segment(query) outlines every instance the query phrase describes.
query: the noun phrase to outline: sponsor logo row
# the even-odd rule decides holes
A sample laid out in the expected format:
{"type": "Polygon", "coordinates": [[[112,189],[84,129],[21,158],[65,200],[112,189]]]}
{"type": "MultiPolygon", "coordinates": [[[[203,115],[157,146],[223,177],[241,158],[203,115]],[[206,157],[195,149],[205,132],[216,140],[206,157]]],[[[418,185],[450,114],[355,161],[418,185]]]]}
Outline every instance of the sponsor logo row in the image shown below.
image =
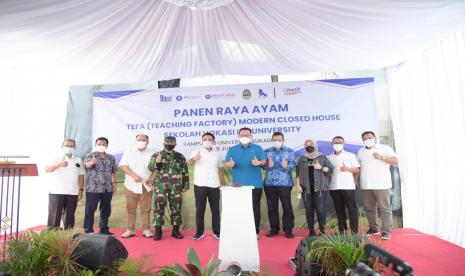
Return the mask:
{"type": "MultiPolygon", "coordinates": [[[[256,90],[247,89],[241,90],[243,91],[239,93],[233,92],[220,92],[208,93],[202,96],[198,95],[168,95],[164,94],[160,95],[160,102],[172,102],[176,101],[179,102],[187,100],[196,100],[207,99],[205,100],[216,99],[233,98],[237,95],[241,96],[244,100],[248,100],[252,98],[265,99],[269,97],[276,98],[276,92],[277,92],[275,88],[267,90],[260,88],[256,90]]],[[[285,88],[280,91],[284,96],[294,96],[302,93],[301,88],[299,87],[292,88],[285,88]]]]}

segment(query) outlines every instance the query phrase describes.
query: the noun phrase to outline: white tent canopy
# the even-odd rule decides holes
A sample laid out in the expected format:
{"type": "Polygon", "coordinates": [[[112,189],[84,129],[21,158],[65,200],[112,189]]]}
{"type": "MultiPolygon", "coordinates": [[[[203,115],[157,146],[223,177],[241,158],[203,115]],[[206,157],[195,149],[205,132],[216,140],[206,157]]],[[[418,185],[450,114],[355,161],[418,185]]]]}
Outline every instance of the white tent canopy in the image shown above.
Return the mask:
{"type": "Polygon", "coordinates": [[[250,75],[287,74],[380,68],[405,61],[408,57],[430,45],[436,40],[465,26],[465,2],[438,0],[375,1],[361,0],[188,0],[2,0],[0,6],[0,67],[14,68],[24,73],[66,84],[129,82],[162,79],[194,77],[222,74],[245,74],[250,75]],[[189,9],[189,4],[198,9],[189,9]]]}

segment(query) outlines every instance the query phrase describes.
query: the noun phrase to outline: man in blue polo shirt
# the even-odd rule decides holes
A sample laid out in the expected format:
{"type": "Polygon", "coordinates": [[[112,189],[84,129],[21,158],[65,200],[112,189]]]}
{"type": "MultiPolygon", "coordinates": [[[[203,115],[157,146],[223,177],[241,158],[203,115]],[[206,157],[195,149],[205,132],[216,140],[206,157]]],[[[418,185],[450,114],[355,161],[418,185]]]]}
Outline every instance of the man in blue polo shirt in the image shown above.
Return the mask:
{"type": "Polygon", "coordinates": [[[264,151],[261,146],[251,143],[252,135],[252,129],[244,127],[239,130],[239,138],[240,144],[234,146],[229,149],[225,158],[224,168],[232,168],[232,172],[233,184],[238,184],[242,186],[254,186],[252,193],[253,209],[256,232],[258,235],[260,224],[260,204],[263,186],[261,168],[266,162],[266,156],[264,151]]]}

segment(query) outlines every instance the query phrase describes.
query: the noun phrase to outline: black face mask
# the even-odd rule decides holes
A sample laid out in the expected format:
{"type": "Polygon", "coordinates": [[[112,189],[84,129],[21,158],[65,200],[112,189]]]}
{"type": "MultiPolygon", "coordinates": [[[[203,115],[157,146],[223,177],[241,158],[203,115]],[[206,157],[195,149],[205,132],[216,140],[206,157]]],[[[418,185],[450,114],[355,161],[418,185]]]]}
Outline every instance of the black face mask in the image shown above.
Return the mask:
{"type": "Polygon", "coordinates": [[[172,151],[175,147],[175,145],[171,145],[167,144],[164,146],[167,151],[172,151]]]}
{"type": "Polygon", "coordinates": [[[315,151],[315,147],[313,146],[306,146],[305,149],[308,153],[311,153],[315,151]]]}

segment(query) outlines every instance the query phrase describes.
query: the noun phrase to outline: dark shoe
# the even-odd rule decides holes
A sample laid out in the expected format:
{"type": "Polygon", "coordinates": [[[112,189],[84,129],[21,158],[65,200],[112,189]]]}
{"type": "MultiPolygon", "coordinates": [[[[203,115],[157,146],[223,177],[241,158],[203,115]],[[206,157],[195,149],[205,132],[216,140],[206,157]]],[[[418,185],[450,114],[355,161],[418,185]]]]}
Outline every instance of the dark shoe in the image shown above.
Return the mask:
{"type": "Polygon", "coordinates": [[[102,231],[104,232],[99,232],[99,234],[105,235],[114,236],[114,233],[113,233],[109,231],[102,231]]]}
{"type": "Polygon", "coordinates": [[[198,234],[196,234],[191,238],[194,240],[199,240],[203,238],[204,236],[204,234],[196,233],[198,234]]]}
{"type": "Polygon", "coordinates": [[[285,235],[286,238],[290,239],[294,238],[294,236],[292,232],[286,232],[285,235]]]}
{"type": "Polygon", "coordinates": [[[161,240],[162,238],[162,228],[160,227],[156,227],[155,230],[155,235],[152,236],[153,240],[161,240]]]}
{"type": "Polygon", "coordinates": [[[280,232],[271,230],[270,232],[266,234],[266,237],[273,237],[277,235],[278,235],[278,233],[280,232]]]}
{"type": "Polygon", "coordinates": [[[366,233],[367,236],[376,235],[374,234],[379,234],[379,231],[376,229],[370,228],[366,233]]]}
{"type": "Polygon", "coordinates": [[[311,237],[312,236],[316,236],[316,234],[315,230],[311,229],[313,230],[309,230],[309,236],[311,237]]]}
{"type": "Polygon", "coordinates": [[[390,240],[391,238],[391,234],[386,232],[383,232],[381,235],[381,239],[384,240],[390,240]]]}
{"type": "Polygon", "coordinates": [[[320,237],[322,235],[325,235],[325,230],[320,230],[319,233],[320,237]]]}
{"type": "Polygon", "coordinates": [[[174,238],[179,239],[183,239],[183,235],[181,234],[179,230],[179,226],[173,226],[172,235],[174,238]]]}

